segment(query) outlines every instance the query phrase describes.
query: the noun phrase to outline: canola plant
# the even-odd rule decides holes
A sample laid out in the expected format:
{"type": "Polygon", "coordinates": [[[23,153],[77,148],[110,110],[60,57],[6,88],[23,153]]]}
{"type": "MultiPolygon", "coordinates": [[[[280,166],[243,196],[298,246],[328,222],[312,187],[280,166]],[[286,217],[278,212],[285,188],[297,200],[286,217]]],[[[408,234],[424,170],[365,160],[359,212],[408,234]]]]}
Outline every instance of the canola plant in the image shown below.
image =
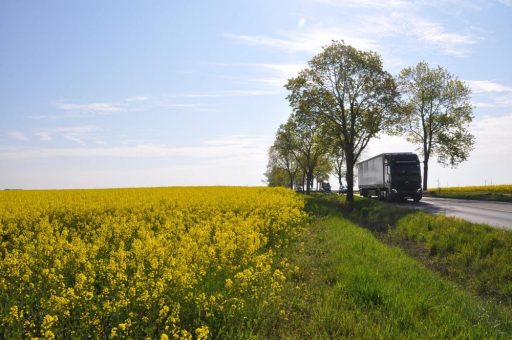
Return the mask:
{"type": "Polygon", "coordinates": [[[285,259],[275,255],[291,240],[305,218],[302,199],[289,190],[270,188],[246,188],[208,187],[204,188],[172,188],[85,190],[6,191],[0,192],[0,338],[125,338],[202,338],[228,336],[251,321],[258,306],[279,305],[279,293],[286,279],[293,271],[285,259]]]}

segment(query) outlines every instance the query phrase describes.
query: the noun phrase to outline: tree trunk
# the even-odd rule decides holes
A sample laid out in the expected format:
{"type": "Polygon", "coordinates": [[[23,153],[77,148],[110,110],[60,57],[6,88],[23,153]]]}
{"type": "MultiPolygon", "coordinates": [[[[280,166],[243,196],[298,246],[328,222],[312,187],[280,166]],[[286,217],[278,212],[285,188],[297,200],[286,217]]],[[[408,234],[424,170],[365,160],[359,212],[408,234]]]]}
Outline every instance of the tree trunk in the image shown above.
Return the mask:
{"type": "Polygon", "coordinates": [[[306,181],[307,185],[306,186],[306,193],[309,194],[310,194],[310,190],[312,183],[312,176],[311,172],[308,171],[308,172],[306,176],[306,181]]]}
{"type": "Polygon", "coordinates": [[[428,176],[428,158],[424,156],[423,176],[423,191],[425,191],[427,190],[428,176]]]}
{"type": "Polygon", "coordinates": [[[354,162],[353,158],[354,158],[353,152],[350,151],[352,150],[345,150],[346,154],[346,172],[347,192],[347,196],[346,198],[348,202],[352,202],[353,201],[353,197],[354,191],[353,193],[354,179],[354,171],[353,166],[354,168],[354,162]]]}
{"type": "Polygon", "coordinates": [[[341,174],[338,175],[339,186],[340,190],[342,187],[342,178],[341,174]]]}

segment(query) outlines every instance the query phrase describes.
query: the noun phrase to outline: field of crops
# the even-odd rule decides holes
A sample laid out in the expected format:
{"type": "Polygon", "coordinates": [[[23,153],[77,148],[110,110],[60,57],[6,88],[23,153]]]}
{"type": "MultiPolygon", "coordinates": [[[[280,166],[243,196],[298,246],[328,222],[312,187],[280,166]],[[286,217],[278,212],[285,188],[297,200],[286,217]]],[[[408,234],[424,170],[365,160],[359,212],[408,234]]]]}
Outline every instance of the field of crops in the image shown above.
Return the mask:
{"type": "Polygon", "coordinates": [[[499,201],[512,202],[512,185],[490,185],[488,186],[472,186],[454,187],[436,188],[432,188],[425,192],[426,195],[449,198],[474,199],[480,200],[499,201]]]}
{"type": "Polygon", "coordinates": [[[430,191],[442,191],[465,192],[483,192],[506,193],[512,193],[512,185],[509,184],[505,185],[495,185],[477,186],[473,186],[451,187],[447,187],[436,189],[438,188],[431,188],[430,191]]]}
{"type": "Polygon", "coordinates": [[[286,189],[255,188],[177,188],[0,192],[0,338],[44,337],[48,338],[91,337],[159,337],[204,338],[212,335],[231,336],[257,318],[253,314],[261,310],[255,306],[279,306],[280,291],[285,281],[298,268],[291,268],[285,258],[276,255],[290,240],[305,218],[302,199],[286,189]]]}

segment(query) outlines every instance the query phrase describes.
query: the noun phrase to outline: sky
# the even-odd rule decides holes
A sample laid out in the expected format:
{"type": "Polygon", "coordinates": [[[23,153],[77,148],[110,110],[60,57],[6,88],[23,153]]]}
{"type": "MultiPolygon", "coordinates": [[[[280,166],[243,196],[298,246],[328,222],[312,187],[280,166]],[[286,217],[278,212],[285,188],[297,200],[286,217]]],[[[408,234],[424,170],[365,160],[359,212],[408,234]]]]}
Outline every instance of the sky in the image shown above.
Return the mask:
{"type": "MultiPolygon", "coordinates": [[[[51,1],[1,0],[0,5],[0,189],[89,188],[194,185],[263,185],[268,149],[280,124],[285,122],[291,112],[283,85],[331,40],[343,40],[359,49],[377,51],[381,56],[386,70],[395,76],[403,68],[423,61],[444,67],[471,87],[475,118],[469,129],[476,136],[476,144],[469,160],[452,169],[430,162],[429,186],[444,186],[512,183],[512,13],[512,0],[476,1],[326,0],[268,1],[51,1]]],[[[363,157],[369,157],[384,152],[415,151],[415,147],[400,137],[383,135],[370,143],[363,157]]]]}

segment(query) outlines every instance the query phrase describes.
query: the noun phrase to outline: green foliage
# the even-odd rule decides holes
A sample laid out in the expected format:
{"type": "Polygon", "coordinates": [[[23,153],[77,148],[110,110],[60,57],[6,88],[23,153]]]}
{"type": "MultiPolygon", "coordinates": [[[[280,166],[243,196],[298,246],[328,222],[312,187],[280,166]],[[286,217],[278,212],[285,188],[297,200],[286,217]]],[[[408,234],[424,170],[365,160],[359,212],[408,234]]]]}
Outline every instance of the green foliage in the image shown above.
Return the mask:
{"type": "Polygon", "coordinates": [[[473,118],[470,97],[471,92],[469,86],[440,66],[431,69],[426,62],[420,62],[416,66],[403,69],[397,79],[401,97],[401,111],[404,115],[402,119],[396,122],[389,130],[400,135],[405,133],[409,142],[418,145],[418,149],[424,158],[424,182],[423,189],[427,190],[428,166],[430,156],[437,155],[438,162],[444,165],[456,166],[467,159],[475,141],[474,136],[466,131],[473,118]]]}
{"type": "Polygon", "coordinates": [[[297,145],[295,132],[293,122],[289,122],[286,124],[282,124],[276,134],[276,138],[269,150],[269,160],[266,174],[268,186],[283,186],[293,188],[302,174],[301,163],[296,156],[296,151],[297,145]]]}
{"type": "Polygon", "coordinates": [[[308,68],[301,71],[297,77],[289,79],[286,87],[289,91],[288,99],[295,113],[299,112],[316,121],[323,133],[324,139],[336,142],[343,151],[345,159],[348,191],[347,196],[350,201],[353,196],[353,168],[359,157],[371,138],[375,137],[392,120],[397,95],[395,82],[392,76],[383,69],[381,58],[377,53],[361,51],[340,41],[334,41],[329,45],[324,47],[323,51],[310,60],[308,68]]]}

